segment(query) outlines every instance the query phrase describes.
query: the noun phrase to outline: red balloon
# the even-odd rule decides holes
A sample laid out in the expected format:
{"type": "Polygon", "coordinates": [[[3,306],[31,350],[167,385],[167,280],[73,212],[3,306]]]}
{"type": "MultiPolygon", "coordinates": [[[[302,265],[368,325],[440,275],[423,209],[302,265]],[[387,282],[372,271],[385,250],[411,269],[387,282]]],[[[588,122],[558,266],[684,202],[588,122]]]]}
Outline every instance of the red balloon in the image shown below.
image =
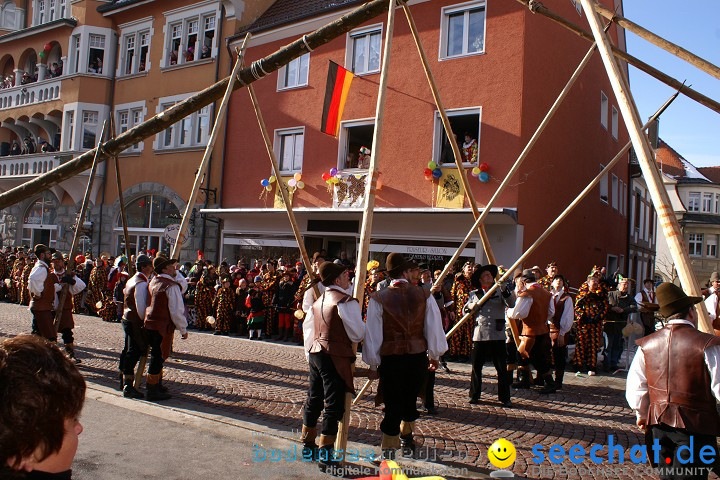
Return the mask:
{"type": "Polygon", "coordinates": [[[52,49],[52,45],[51,43],[47,43],[46,45],[45,43],[44,50],[46,52],[50,52],[52,49]]]}
{"type": "Polygon", "coordinates": [[[326,172],[324,174],[323,172],[322,178],[325,182],[326,181],[331,178],[330,174],[326,172]]]}
{"type": "Polygon", "coordinates": [[[432,174],[427,175],[426,173],[425,177],[425,181],[426,180],[430,181],[434,179],[433,178],[432,174]]]}
{"type": "Polygon", "coordinates": [[[479,168],[481,172],[485,172],[489,170],[489,165],[486,163],[481,163],[479,166],[479,168]]]}
{"type": "Polygon", "coordinates": [[[431,176],[432,174],[432,170],[428,168],[427,168],[425,169],[424,170],[424,174],[427,178],[427,176],[431,176]]]}

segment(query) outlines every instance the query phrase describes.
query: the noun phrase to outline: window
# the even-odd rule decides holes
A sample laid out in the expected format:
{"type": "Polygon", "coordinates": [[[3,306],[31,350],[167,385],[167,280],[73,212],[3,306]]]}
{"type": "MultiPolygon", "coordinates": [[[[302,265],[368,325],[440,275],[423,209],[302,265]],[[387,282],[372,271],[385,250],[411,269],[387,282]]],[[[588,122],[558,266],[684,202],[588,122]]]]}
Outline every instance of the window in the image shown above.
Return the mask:
{"type": "Polygon", "coordinates": [[[713,258],[717,257],[717,237],[714,235],[710,235],[706,242],[706,256],[713,258]]]}
{"type": "Polygon", "coordinates": [[[613,106],[611,110],[612,110],[611,122],[612,122],[611,126],[611,130],[613,138],[616,140],[618,139],[619,117],[618,110],[613,106]]]}
{"type": "Polygon", "coordinates": [[[51,21],[55,19],[56,9],[56,0],[49,0],[49,7],[48,20],[51,21]]]}
{"type": "Polygon", "coordinates": [[[687,210],[691,212],[696,212],[700,210],[700,200],[701,196],[700,192],[689,192],[688,199],[688,203],[687,210]]]}
{"type": "Polygon", "coordinates": [[[72,35],[72,57],[73,61],[72,66],[72,73],[76,73],[80,72],[80,45],[81,37],[78,33],[78,35],[72,35]]]}
{"type": "Polygon", "coordinates": [[[633,213],[633,225],[636,230],[640,230],[640,209],[642,205],[641,200],[641,193],[637,189],[634,196],[633,213]]]}
{"type": "MultiPolygon", "coordinates": [[[[481,108],[469,108],[447,111],[452,130],[456,135],[456,140],[463,156],[463,163],[475,165],[478,163],[480,130],[481,120],[481,108]]],[[[455,165],[455,160],[453,152],[438,112],[435,114],[433,159],[439,165],[455,165]]]]}
{"type": "Polygon", "coordinates": [[[60,9],[60,13],[59,18],[64,18],[66,17],[67,9],[67,0],[59,0],[60,9]]]}
{"type": "Polygon", "coordinates": [[[146,71],[148,59],[150,43],[150,34],[149,29],[128,34],[124,36],[123,57],[123,68],[121,74],[128,75],[146,71]]]}
{"type": "Polygon", "coordinates": [[[37,7],[38,5],[37,24],[41,24],[45,23],[45,8],[46,4],[45,0],[38,0],[37,7]]]}
{"type": "Polygon", "coordinates": [[[89,42],[88,73],[102,74],[103,72],[104,51],[105,45],[105,37],[101,35],[89,34],[89,42]]]}
{"type": "Polygon", "coordinates": [[[703,196],[702,206],[702,210],[703,212],[712,213],[712,208],[713,194],[711,193],[704,193],[703,196]]]}
{"type": "Polygon", "coordinates": [[[341,122],[339,145],[340,145],[338,168],[342,170],[351,169],[369,169],[370,153],[372,146],[374,135],[374,120],[359,120],[355,121],[341,122]]]}
{"type": "Polygon", "coordinates": [[[51,247],[55,247],[57,238],[57,203],[53,195],[49,192],[44,192],[41,197],[35,200],[27,209],[23,218],[22,233],[22,245],[31,246],[42,243],[51,247]]]}
{"type": "Polygon", "coordinates": [[[96,147],[96,139],[98,123],[98,112],[86,111],[83,112],[82,137],[82,148],[91,149],[96,147]]]}
{"type": "Polygon", "coordinates": [[[281,68],[278,73],[278,89],[288,89],[308,85],[309,61],[310,54],[306,53],[300,57],[291,61],[291,62],[281,68]]]}
{"type": "Polygon", "coordinates": [[[691,233],[689,236],[688,247],[690,256],[702,256],[703,234],[695,234],[691,233]]]}
{"type": "Polygon", "coordinates": [[[654,209],[652,204],[648,204],[648,223],[649,241],[652,242],[652,239],[654,235],[655,225],[655,221],[656,213],[654,209]]]}
{"type": "Polygon", "coordinates": [[[135,58],[135,45],[136,35],[130,35],[125,38],[125,52],[124,69],[123,71],[125,75],[133,73],[133,65],[135,58]]]}
{"type": "Polygon", "coordinates": [[[481,2],[472,2],[464,5],[444,8],[442,14],[440,55],[442,59],[484,53],[485,22],[486,14],[484,1],[481,2]]]}
{"type": "MultiPolygon", "coordinates": [[[[602,177],[599,184],[600,190],[600,198],[605,204],[609,203],[609,199],[608,194],[609,196],[608,188],[609,190],[608,182],[608,178],[607,174],[602,177]]],[[[600,172],[606,167],[604,165],[600,165],[600,172]]]]}
{"type": "Polygon", "coordinates": [[[298,172],[302,170],[304,139],[304,128],[296,128],[292,129],[277,130],[275,134],[275,151],[278,159],[281,172],[298,172]]]}
{"type": "MultiPolygon", "coordinates": [[[[119,133],[123,133],[143,122],[143,108],[130,108],[117,111],[117,120],[116,122],[119,128],[119,133]]],[[[124,151],[127,152],[139,151],[140,147],[140,144],[135,144],[124,151]]]]}
{"type": "Polygon", "coordinates": [[[216,46],[216,13],[193,15],[169,24],[167,44],[168,51],[166,57],[165,66],[182,64],[212,57],[216,46]]]}
{"type": "Polygon", "coordinates": [[[349,33],[349,57],[347,62],[350,66],[349,70],[358,75],[374,73],[380,72],[382,33],[382,26],[376,26],[349,33]]]}
{"type": "MultiPolygon", "coordinates": [[[[202,146],[206,145],[209,137],[210,129],[210,116],[211,110],[209,105],[200,110],[189,115],[173,125],[160,134],[160,140],[158,143],[158,149],[167,149],[191,147],[202,146]]],[[[171,107],[177,102],[168,103],[162,104],[162,109],[166,110],[171,107]]]]}
{"type": "Polygon", "coordinates": [[[619,210],[619,190],[618,177],[612,173],[611,181],[612,195],[612,208],[618,210],[619,210]]]}
{"type": "Polygon", "coordinates": [[[600,121],[602,126],[606,129],[608,128],[608,107],[609,103],[608,98],[602,91],[601,93],[601,110],[600,121]]]}
{"type": "Polygon", "coordinates": [[[74,111],[68,111],[65,118],[67,135],[66,136],[67,139],[65,147],[66,150],[72,150],[74,143],[74,111]]]}

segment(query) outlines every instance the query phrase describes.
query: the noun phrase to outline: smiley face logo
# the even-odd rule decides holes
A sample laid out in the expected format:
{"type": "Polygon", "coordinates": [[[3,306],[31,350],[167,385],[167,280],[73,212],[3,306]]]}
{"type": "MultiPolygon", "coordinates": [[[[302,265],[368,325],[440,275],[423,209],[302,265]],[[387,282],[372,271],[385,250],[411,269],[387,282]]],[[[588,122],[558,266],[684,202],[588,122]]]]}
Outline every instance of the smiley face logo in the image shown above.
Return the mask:
{"type": "Polygon", "coordinates": [[[512,465],[516,458],[516,451],[514,445],[506,439],[502,438],[492,444],[488,450],[488,457],[491,464],[498,468],[506,468],[512,465]]]}

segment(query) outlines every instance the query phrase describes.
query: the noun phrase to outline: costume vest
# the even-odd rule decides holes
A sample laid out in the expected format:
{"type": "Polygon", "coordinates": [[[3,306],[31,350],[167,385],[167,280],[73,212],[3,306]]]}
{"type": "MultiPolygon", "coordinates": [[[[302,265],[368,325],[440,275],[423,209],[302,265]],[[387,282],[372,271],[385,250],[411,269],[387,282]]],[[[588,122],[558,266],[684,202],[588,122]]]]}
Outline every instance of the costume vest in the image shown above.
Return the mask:
{"type": "MultiPolygon", "coordinates": [[[[640,316],[643,323],[646,326],[654,329],[654,326],[656,322],[654,313],[641,307],[640,312],[640,316]]],[[[653,299],[649,298],[644,288],[641,292],[642,303],[656,303],[655,291],[653,293],[653,299]]]]}
{"type": "Polygon", "coordinates": [[[314,337],[309,353],[319,353],[323,352],[331,356],[335,368],[345,383],[348,391],[355,392],[351,367],[356,357],[352,347],[352,343],[347,334],[343,321],[338,312],[338,305],[344,303],[355,300],[350,296],[334,289],[327,289],[313,305],[314,337]]]}
{"type": "MultiPolygon", "coordinates": [[[[58,328],[60,330],[69,329],[67,328],[74,329],[73,309],[74,303],[73,297],[68,290],[63,307],[58,328]]],[[[52,276],[55,283],[63,286],[62,279],[67,273],[66,271],[59,273],[53,271],[52,276]]],[[[58,301],[61,294],[58,292],[58,301]]]]}
{"type": "Polygon", "coordinates": [[[427,351],[427,341],[424,335],[424,328],[426,309],[426,302],[431,292],[419,286],[413,286],[406,282],[399,282],[372,294],[371,297],[380,303],[383,309],[383,342],[379,352],[381,356],[390,355],[400,355],[421,353],[427,351]]]}
{"type": "Polygon", "coordinates": [[[127,311],[126,315],[126,319],[137,326],[142,326],[144,322],[144,319],[140,318],[135,299],[135,291],[139,284],[142,288],[146,288],[147,280],[145,276],[138,275],[139,281],[127,289],[124,301],[124,311],[127,311]]]}
{"type": "Polygon", "coordinates": [[[150,281],[149,288],[150,304],[146,312],[146,317],[144,320],[144,327],[148,330],[153,330],[158,331],[163,335],[172,331],[173,327],[172,319],[170,315],[167,290],[173,286],[180,286],[174,281],[160,276],[156,276],[150,281]]]}
{"type": "Polygon", "coordinates": [[[40,267],[45,269],[46,273],[46,278],[44,282],[43,290],[40,296],[31,295],[30,308],[31,310],[44,311],[49,311],[53,310],[55,295],[54,284],[55,286],[55,276],[51,274],[48,267],[40,263],[40,267]]]}
{"type": "Polygon", "coordinates": [[[684,429],[691,433],[716,436],[720,435],[720,419],[716,407],[716,401],[711,391],[711,379],[704,358],[704,352],[707,347],[720,345],[720,338],[699,331],[690,325],[682,324],[671,324],[637,341],[644,353],[648,388],[647,401],[641,408],[640,415],[645,417],[647,425],[664,424],[677,429],[684,429]]]}
{"type": "Polygon", "coordinates": [[[523,319],[523,324],[522,335],[527,336],[537,336],[549,333],[549,328],[547,323],[549,306],[553,295],[537,283],[519,294],[518,297],[530,297],[533,301],[527,318],[523,319]]]}
{"type": "Polygon", "coordinates": [[[561,320],[565,310],[566,300],[571,297],[563,291],[563,294],[553,297],[553,299],[555,310],[551,323],[550,328],[551,332],[559,332],[560,330],[561,320]]]}

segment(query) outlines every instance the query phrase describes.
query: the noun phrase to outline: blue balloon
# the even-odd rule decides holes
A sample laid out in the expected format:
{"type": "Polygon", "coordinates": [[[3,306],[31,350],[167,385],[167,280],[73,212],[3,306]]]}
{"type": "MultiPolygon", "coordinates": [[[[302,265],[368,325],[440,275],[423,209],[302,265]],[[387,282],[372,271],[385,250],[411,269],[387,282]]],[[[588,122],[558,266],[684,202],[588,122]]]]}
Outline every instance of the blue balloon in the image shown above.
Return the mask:
{"type": "Polygon", "coordinates": [[[441,177],[442,175],[442,170],[439,168],[435,168],[432,172],[433,177],[437,179],[441,177]]]}
{"type": "Polygon", "coordinates": [[[262,179],[261,181],[261,185],[264,187],[266,187],[270,185],[270,183],[268,179],[262,179]]]}
{"type": "Polygon", "coordinates": [[[481,182],[486,183],[489,181],[490,177],[488,173],[486,172],[481,172],[478,177],[481,182]]]}

